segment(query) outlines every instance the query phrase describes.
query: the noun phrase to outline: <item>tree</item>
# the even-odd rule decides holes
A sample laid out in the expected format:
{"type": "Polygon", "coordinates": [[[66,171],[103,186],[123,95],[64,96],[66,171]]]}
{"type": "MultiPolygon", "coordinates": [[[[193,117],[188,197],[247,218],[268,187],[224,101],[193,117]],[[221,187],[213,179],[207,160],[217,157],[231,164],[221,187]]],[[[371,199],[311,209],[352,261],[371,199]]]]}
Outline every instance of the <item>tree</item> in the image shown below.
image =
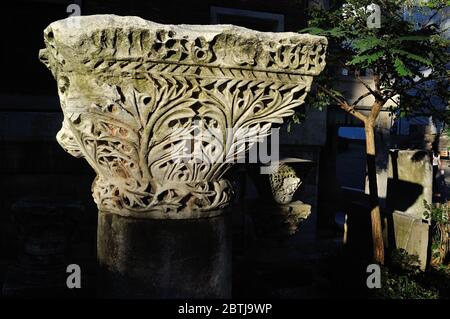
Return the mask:
{"type": "Polygon", "coordinates": [[[332,4],[330,9],[314,8],[310,11],[309,27],[301,32],[326,36],[330,42],[327,59],[327,67],[315,83],[315,94],[310,94],[308,103],[320,108],[333,103],[362,122],[364,126],[366,138],[366,154],[369,189],[374,260],[380,264],[384,264],[384,249],[376,173],[375,157],[376,153],[374,129],[378,116],[389,100],[390,111],[403,116],[411,115],[415,112],[426,112],[436,119],[448,122],[450,115],[448,108],[449,94],[449,74],[447,65],[449,61],[449,41],[444,38],[440,26],[434,23],[434,19],[442,9],[449,5],[450,1],[438,0],[430,0],[417,8],[417,1],[391,0],[348,0],[332,4]],[[345,96],[345,92],[340,91],[334,87],[336,76],[343,67],[365,87],[366,92],[351,103],[345,96]],[[427,22],[419,25],[403,18],[405,10],[411,10],[421,8],[431,13],[427,22]],[[369,113],[365,114],[357,109],[358,103],[369,96],[374,98],[369,113]],[[380,25],[372,24],[376,8],[380,10],[380,25]],[[368,83],[359,76],[364,72],[371,74],[372,83],[368,83]]]}

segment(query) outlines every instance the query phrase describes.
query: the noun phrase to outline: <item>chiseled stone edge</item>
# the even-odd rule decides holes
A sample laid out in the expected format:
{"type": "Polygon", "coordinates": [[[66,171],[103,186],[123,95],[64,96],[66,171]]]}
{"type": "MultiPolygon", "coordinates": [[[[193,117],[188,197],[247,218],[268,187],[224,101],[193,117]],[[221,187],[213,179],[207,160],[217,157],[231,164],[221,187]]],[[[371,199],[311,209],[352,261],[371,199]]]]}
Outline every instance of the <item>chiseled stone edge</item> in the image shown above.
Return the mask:
{"type": "Polygon", "coordinates": [[[324,69],[327,41],[325,37],[289,32],[274,33],[270,32],[260,32],[231,25],[162,25],[136,17],[124,17],[113,15],[95,15],[68,18],[51,23],[44,31],[46,49],[41,50],[40,59],[54,72],[59,70],[85,72],[96,68],[101,65],[117,66],[117,62],[133,61],[140,63],[155,62],[225,68],[245,69],[255,71],[308,75],[317,75],[324,69]]]}

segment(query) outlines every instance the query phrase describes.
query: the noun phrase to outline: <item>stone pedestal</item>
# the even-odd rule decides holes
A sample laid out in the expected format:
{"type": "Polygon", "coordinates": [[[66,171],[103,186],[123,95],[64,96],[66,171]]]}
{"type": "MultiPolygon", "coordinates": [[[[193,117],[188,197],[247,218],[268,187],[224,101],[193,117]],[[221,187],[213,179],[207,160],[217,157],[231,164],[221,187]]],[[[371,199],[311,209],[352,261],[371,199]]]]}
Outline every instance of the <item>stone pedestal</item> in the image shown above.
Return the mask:
{"type": "Polygon", "coordinates": [[[233,192],[231,184],[224,176],[234,163],[243,159],[246,151],[269,134],[273,124],[281,124],[284,118],[294,115],[294,109],[304,103],[314,76],[319,74],[325,66],[326,38],[292,33],[264,33],[228,25],[207,26],[185,25],[162,25],[134,17],[97,15],[67,18],[53,23],[44,30],[46,48],[40,51],[40,59],[52,72],[57,82],[64,121],[56,139],[66,151],[77,157],[84,157],[97,173],[92,189],[94,199],[100,211],[110,215],[100,215],[99,244],[100,262],[110,271],[105,283],[112,294],[121,287],[127,287],[130,296],[163,297],[226,296],[226,266],[224,261],[216,261],[217,256],[224,255],[226,244],[217,242],[224,239],[217,231],[216,219],[208,221],[202,219],[221,215],[230,202],[233,192]],[[201,258],[199,266],[208,271],[201,277],[192,257],[201,258]],[[185,274],[181,274],[180,265],[185,265],[185,274]],[[213,247],[204,246],[209,239],[213,247]],[[154,244],[151,253],[145,249],[154,244]],[[168,238],[178,238],[169,244],[168,238]],[[141,283],[152,287],[146,290],[141,283]]]}
{"type": "Polygon", "coordinates": [[[158,220],[129,218],[107,213],[99,213],[98,224],[98,254],[100,282],[100,295],[104,297],[139,298],[231,298],[231,240],[228,215],[202,219],[170,220],[158,220]]]}

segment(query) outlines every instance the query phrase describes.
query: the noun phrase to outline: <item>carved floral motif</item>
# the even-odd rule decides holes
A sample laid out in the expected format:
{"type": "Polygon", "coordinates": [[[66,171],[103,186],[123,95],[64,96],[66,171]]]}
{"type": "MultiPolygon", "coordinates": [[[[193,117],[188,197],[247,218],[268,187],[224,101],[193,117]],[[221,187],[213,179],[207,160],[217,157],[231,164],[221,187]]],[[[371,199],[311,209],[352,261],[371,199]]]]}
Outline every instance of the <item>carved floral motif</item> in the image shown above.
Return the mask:
{"type": "Polygon", "coordinates": [[[293,109],[303,103],[312,81],[312,76],[324,68],[325,38],[291,34],[272,36],[232,26],[198,27],[193,33],[192,26],[163,26],[135,18],[125,18],[113,16],[80,17],[80,30],[67,29],[63,20],[51,24],[45,31],[46,49],[40,51],[40,60],[50,68],[57,81],[64,121],[57,138],[62,147],[73,156],[85,158],[97,173],[92,189],[94,198],[100,210],[128,216],[147,218],[193,218],[217,215],[230,202],[232,187],[223,176],[236,159],[268,133],[272,125],[293,114],[293,109]],[[186,148],[196,151],[186,153],[186,148]]]}

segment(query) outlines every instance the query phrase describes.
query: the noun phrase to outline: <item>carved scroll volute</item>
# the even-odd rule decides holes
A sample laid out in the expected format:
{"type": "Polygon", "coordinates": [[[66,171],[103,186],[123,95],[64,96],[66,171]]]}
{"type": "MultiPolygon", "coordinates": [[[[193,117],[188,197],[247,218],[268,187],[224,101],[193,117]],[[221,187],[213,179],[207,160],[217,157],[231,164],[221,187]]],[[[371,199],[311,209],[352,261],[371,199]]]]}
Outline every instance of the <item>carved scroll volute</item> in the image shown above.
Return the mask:
{"type": "Polygon", "coordinates": [[[327,43],[325,38],[291,33],[267,34],[232,26],[164,26],[133,17],[105,16],[79,16],[79,29],[69,28],[65,20],[54,22],[45,31],[46,49],[40,51],[40,59],[52,72],[56,80],[64,118],[57,140],[66,151],[77,157],[84,157],[97,173],[92,189],[94,199],[101,211],[140,218],[167,218],[174,219],[207,217],[220,214],[230,201],[232,194],[231,185],[223,176],[237,158],[262,136],[268,135],[272,125],[293,114],[293,109],[302,104],[310,88],[313,76],[319,74],[325,65],[324,57],[327,43]]]}

